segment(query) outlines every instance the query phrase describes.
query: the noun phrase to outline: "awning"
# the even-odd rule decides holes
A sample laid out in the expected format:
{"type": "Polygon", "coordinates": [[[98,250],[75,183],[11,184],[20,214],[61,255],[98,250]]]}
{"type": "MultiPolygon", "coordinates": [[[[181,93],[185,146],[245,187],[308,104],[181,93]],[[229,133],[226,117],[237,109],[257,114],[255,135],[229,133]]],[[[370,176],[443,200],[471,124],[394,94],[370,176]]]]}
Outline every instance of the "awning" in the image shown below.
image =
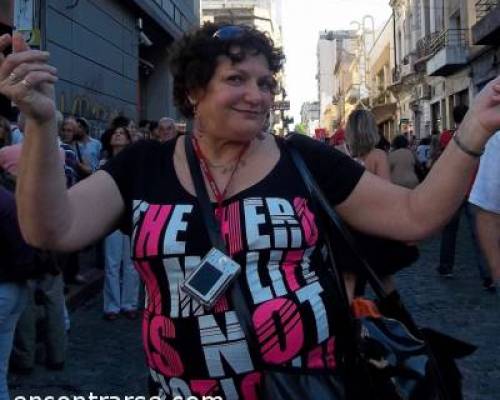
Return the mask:
{"type": "Polygon", "coordinates": [[[374,106],[371,110],[373,114],[374,114],[377,125],[382,123],[388,120],[393,119],[396,117],[397,105],[396,103],[389,103],[387,104],[380,105],[374,106]]]}

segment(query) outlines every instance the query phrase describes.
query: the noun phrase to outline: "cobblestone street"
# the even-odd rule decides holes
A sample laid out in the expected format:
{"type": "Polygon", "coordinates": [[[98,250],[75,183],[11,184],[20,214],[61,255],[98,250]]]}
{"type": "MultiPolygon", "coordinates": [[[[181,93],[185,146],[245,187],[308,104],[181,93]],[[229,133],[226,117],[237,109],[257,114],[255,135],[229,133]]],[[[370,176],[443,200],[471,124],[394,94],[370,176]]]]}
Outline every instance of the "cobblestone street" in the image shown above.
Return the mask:
{"type": "MultiPolygon", "coordinates": [[[[464,386],[467,400],[494,400],[500,398],[500,320],[499,295],[483,291],[476,267],[473,263],[468,241],[469,237],[462,226],[458,245],[454,279],[444,279],[437,276],[435,269],[438,257],[439,241],[435,239],[422,243],[422,255],[417,265],[413,268],[402,272],[398,278],[399,287],[407,304],[413,312],[416,319],[423,325],[436,328],[478,345],[479,349],[474,355],[459,363],[465,379],[464,386]]],[[[12,399],[19,395],[48,395],[57,396],[78,394],[84,396],[92,392],[97,395],[137,395],[145,393],[147,378],[140,338],[140,322],[123,319],[111,323],[101,320],[101,297],[97,296],[72,314],[72,323],[68,359],[65,370],[61,372],[48,371],[40,365],[31,376],[11,376],[12,399]]]]}

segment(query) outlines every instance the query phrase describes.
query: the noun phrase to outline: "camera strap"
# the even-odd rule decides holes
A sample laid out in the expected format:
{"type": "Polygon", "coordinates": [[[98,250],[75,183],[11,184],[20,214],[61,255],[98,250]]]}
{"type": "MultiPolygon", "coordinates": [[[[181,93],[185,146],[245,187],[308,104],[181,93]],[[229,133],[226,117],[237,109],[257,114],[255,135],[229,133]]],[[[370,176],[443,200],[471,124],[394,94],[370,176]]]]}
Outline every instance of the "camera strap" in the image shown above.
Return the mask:
{"type": "Polygon", "coordinates": [[[191,139],[191,135],[185,135],[184,139],[186,155],[196,195],[200,209],[212,246],[224,253],[227,254],[227,248],[220,229],[220,226],[216,218],[207,190],[203,177],[202,171],[197,157],[195,151],[193,143],[191,139]]]}
{"type": "MultiPolygon", "coordinates": [[[[224,240],[211,202],[207,190],[203,177],[202,172],[190,135],[185,135],[184,139],[186,155],[196,195],[205,226],[207,230],[212,246],[227,255],[228,255],[227,247],[224,240]]],[[[251,315],[245,300],[240,282],[241,275],[235,279],[230,291],[231,293],[231,300],[244,333],[249,340],[249,344],[253,347],[256,339],[251,328],[252,324],[251,319],[251,315]]]]}

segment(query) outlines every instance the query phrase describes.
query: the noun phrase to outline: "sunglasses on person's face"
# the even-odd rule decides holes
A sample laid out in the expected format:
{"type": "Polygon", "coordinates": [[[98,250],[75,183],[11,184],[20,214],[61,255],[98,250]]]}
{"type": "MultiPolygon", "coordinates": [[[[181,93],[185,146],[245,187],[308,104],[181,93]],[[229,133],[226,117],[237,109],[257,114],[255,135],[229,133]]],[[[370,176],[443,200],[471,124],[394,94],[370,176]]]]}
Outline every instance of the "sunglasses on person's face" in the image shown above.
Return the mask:
{"type": "Polygon", "coordinates": [[[240,26],[233,25],[229,25],[221,28],[216,31],[212,36],[213,38],[217,38],[221,40],[230,40],[237,39],[241,37],[245,34],[246,31],[244,27],[240,26]]]}

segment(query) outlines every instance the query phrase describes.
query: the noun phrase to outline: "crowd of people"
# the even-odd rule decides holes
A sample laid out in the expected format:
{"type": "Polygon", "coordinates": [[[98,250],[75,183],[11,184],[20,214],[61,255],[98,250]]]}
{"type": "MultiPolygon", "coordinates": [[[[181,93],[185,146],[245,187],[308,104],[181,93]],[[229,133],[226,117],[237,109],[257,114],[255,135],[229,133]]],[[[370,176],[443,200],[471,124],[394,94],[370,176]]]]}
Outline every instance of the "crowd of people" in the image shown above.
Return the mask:
{"type": "MultiPolygon", "coordinates": [[[[419,185],[425,178],[453,138],[468,111],[467,105],[458,105],[453,108],[454,128],[417,140],[410,134],[400,134],[395,136],[390,144],[379,131],[372,113],[362,108],[354,111],[349,116],[345,129],[339,128],[328,141],[331,145],[349,155],[362,164],[368,170],[374,174],[401,186],[412,189],[419,185]]],[[[482,172],[476,182],[477,170],[470,181],[469,188],[462,204],[450,220],[444,227],[441,234],[440,256],[436,263],[436,270],[441,277],[452,278],[454,269],[457,235],[461,218],[464,214],[467,220],[467,228],[482,285],[484,289],[490,292],[496,292],[495,282],[490,272],[498,262],[498,241],[494,239],[500,232],[496,226],[497,206],[489,204],[485,208],[483,201],[471,196],[471,192],[475,186],[475,193],[482,192],[476,196],[481,198],[485,190],[496,190],[496,197],[500,197],[500,188],[493,175],[484,176],[489,167],[495,168],[499,165],[492,154],[493,150],[489,150],[483,161],[482,172]]],[[[490,147],[494,146],[492,139],[490,147]]]]}
{"type": "MultiPolygon", "coordinates": [[[[16,282],[11,288],[2,290],[10,299],[11,307],[2,308],[2,312],[9,313],[9,320],[1,319],[1,332],[6,338],[5,343],[13,342],[12,351],[9,358],[9,346],[0,348],[1,359],[0,366],[0,398],[4,399],[7,391],[5,378],[8,364],[11,371],[20,374],[29,374],[35,368],[37,333],[43,323],[44,361],[47,368],[57,370],[64,369],[67,335],[71,326],[64,298],[71,285],[81,285],[86,283],[86,279],[80,272],[81,252],[54,252],[35,249],[25,243],[17,226],[14,197],[25,133],[25,116],[20,112],[14,122],[11,114],[0,116],[0,188],[2,227],[1,247],[9,247],[9,259],[1,255],[0,286],[5,282],[16,282]]],[[[70,115],[64,116],[57,111],[56,115],[60,158],[64,171],[67,189],[93,174],[128,145],[139,140],[153,140],[164,143],[185,132],[185,124],[165,116],[158,121],[141,121],[137,126],[133,120],[123,116],[114,117],[105,131],[91,134],[91,124],[83,117],[70,115]]],[[[105,320],[112,321],[122,315],[130,319],[138,318],[139,276],[132,263],[129,238],[116,229],[94,247],[95,267],[104,268],[103,315],[105,320]]]]}
{"type": "MultiPolygon", "coordinates": [[[[329,268],[323,250],[327,242],[310,195],[289,154],[290,145],[298,151],[330,203],[349,226],[364,234],[405,242],[418,242],[443,228],[457,212],[474,181],[469,200],[487,215],[499,213],[498,172],[498,143],[500,124],[500,78],[485,87],[438,157],[427,159],[425,149],[413,150],[404,136],[395,137],[389,155],[369,111],[354,111],[346,124],[345,143],[334,144],[347,154],[301,135],[293,135],[288,142],[265,131],[284,57],[268,36],[251,27],[208,23],[179,39],[170,52],[175,104],[185,118],[194,120],[189,136],[171,118],[136,125],[126,117],[116,117],[98,139],[92,137],[89,122],[78,116],[63,116],[55,109],[54,92],[58,72],[50,66],[48,53],[29,49],[21,36],[0,36],[0,52],[12,45],[14,53],[0,59],[0,93],[17,103],[22,116],[14,128],[5,121],[0,122],[2,185],[11,189],[0,188],[0,277],[0,347],[0,398],[8,398],[5,376],[17,320],[35,304],[44,305],[47,326],[56,325],[54,339],[47,335],[47,368],[63,369],[65,333],[69,328],[64,303],[64,282],[80,282],[76,252],[104,238],[105,268],[104,317],[111,322],[121,314],[132,319],[137,317],[138,278],[130,263],[131,258],[145,285],[147,301],[143,314],[143,340],[147,366],[151,372],[149,394],[165,398],[193,395],[209,385],[211,395],[252,400],[266,398],[264,377],[267,369],[286,367],[307,374],[328,369],[338,391],[335,398],[343,399],[345,377],[334,360],[346,351],[335,339],[339,328],[332,324],[336,303],[324,271],[329,268]],[[206,254],[216,257],[215,264],[231,262],[243,269],[239,299],[246,304],[249,325],[242,324],[242,311],[229,291],[218,290],[214,308],[204,308],[197,298],[180,289],[186,277],[207,265],[206,254]],[[215,220],[226,249],[216,243],[203,216],[208,207],[214,207],[215,220]],[[281,309],[293,312],[293,327],[282,321],[281,309]],[[204,182],[208,200],[199,194],[204,182]],[[198,166],[201,181],[193,182],[198,166]],[[486,147],[476,179],[479,158],[486,147]],[[493,194],[489,179],[495,182],[493,194]]],[[[23,351],[33,343],[33,316],[27,316],[13,355],[33,368],[23,351]]],[[[491,270],[499,275],[498,242],[486,244],[479,228],[476,233],[491,270]]],[[[345,275],[357,279],[356,270],[348,264],[338,266],[345,275]]],[[[449,276],[450,265],[441,264],[438,270],[449,276]]],[[[211,274],[200,282],[215,285],[211,274]]],[[[390,288],[391,276],[383,276],[390,288]]],[[[312,400],[316,393],[304,391],[312,400]]],[[[336,246],[339,254],[348,249],[336,246]]],[[[346,283],[347,295],[354,295],[346,283]]]]}

